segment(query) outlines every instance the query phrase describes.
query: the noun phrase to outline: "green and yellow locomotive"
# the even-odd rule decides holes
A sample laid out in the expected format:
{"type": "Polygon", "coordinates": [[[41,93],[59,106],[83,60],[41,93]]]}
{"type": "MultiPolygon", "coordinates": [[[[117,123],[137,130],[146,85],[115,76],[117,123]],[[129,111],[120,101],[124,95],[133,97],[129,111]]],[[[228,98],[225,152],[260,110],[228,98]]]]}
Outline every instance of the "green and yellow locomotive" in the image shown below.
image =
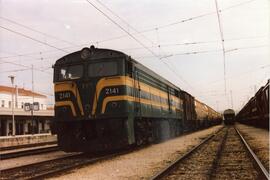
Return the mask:
{"type": "MultiPolygon", "coordinates": [[[[119,51],[104,49],[99,49],[92,46],[63,57],[55,62],[54,69],[55,99],[55,120],[53,126],[55,131],[58,136],[58,143],[61,148],[66,151],[86,151],[90,152],[121,148],[133,144],[143,144],[155,141],[159,141],[171,138],[177,136],[183,132],[185,123],[184,122],[187,113],[184,113],[183,100],[183,93],[179,88],[125,54],[119,51]]],[[[194,109],[194,97],[193,99],[193,107],[194,109]]]]}

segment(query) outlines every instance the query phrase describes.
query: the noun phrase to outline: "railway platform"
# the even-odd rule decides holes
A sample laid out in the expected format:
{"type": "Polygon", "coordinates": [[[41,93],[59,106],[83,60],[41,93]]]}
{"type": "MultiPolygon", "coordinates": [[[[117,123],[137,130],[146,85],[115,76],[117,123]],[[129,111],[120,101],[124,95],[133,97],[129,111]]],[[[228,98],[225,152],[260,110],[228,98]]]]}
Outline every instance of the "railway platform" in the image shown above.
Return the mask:
{"type": "Polygon", "coordinates": [[[57,138],[56,135],[53,135],[49,133],[45,133],[43,134],[25,135],[8,136],[4,136],[0,137],[0,149],[1,151],[11,149],[16,149],[24,147],[34,146],[37,144],[45,144],[53,142],[56,142],[57,138]]]}

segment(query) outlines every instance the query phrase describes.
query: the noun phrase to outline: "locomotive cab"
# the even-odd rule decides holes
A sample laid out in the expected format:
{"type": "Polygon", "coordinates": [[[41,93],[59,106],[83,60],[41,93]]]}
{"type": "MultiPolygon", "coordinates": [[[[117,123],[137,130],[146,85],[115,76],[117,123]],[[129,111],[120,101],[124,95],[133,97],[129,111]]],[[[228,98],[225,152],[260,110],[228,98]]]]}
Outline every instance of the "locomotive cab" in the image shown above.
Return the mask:
{"type": "Polygon", "coordinates": [[[125,81],[126,67],[126,60],[127,56],[120,52],[116,51],[94,48],[92,45],[91,48],[86,48],[68,55],[56,61],[54,66],[55,110],[55,118],[53,126],[58,137],[58,143],[61,148],[66,151],[77,151],[77,149],[83,149],[86,151],[95,151],[108,149],[112,146],[123,146],[123,144],[127,144],[129,140],[126,138],[128,133],[126,129],[128,112],[125,102],[117,100],[127,92],[124,85],[125,81]]]}
{"type": "Polygon", "coordinates": [[[124,56],[116,52],[100,50],[93,47],[89,48],[85,48],[81,51],[70,54],[58,60],[54,66],[55,99],[56,105],[55,104],[56,118],[59,121],[64,121],[76,119],[79,120],[93,119],[100,118],[109,113],[105,113],[106,109],[98,102],[100,98],[104,98],[108,95],[115,95],[121,93],[123,90],[117,87],[112,88],[102,89],[109,79],[117,79],[125,74],[125,65],[124,56]]]}

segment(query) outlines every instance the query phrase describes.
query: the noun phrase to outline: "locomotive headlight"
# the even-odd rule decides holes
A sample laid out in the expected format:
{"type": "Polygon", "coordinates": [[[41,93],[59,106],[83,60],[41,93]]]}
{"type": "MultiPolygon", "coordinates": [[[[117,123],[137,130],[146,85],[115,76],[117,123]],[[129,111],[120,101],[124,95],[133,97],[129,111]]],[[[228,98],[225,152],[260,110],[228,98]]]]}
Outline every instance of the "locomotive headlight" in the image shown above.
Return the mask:
{"type": "Polygon", "coordinates": [[[91,50],[88,48],[83,48],[81,51],[81,58],[85,60],[86,59],[90,57],[91,55],[91,50]]]}
{"type": "Polygon", "coordinates": [[[113,108],[117,108],[118,104],[117,102],[112,102],[112,106],[113,108]]]}

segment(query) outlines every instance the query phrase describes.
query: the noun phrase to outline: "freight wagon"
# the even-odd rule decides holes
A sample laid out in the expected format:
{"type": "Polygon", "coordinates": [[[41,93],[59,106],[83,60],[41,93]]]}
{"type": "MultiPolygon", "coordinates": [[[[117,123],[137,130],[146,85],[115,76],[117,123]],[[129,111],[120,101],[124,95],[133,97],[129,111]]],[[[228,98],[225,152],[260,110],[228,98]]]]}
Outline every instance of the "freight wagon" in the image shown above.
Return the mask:
{"type": "Polygon", "coordinates": [[[267,84],[259,89],[254,96],[248,102],[239,112],[236,117],[237,121],[241,122],[242,123],[258,127],[269,129],[269,92],[270,80],[268,80],[267,84]]]}

